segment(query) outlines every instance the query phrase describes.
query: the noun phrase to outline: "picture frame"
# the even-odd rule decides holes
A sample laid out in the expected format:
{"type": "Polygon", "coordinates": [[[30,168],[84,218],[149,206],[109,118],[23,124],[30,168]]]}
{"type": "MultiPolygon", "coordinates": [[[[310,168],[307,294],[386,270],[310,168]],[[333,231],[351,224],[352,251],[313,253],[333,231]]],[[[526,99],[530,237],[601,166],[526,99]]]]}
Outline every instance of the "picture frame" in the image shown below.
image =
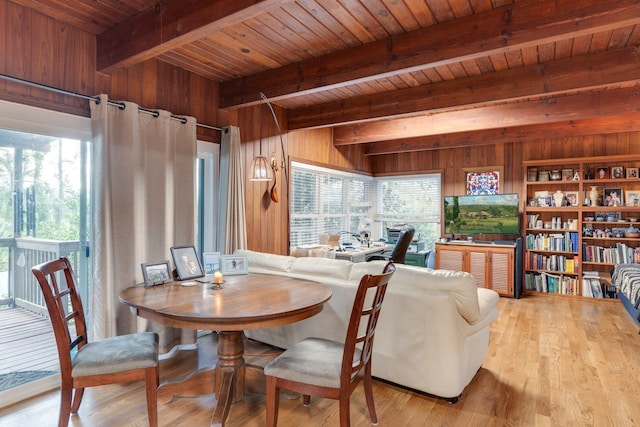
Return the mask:
{"type": "Polygon", "coordinates": [[[603,206],[624,206],[624,196],[622,188],[604,188],[603,193],[603,206]]]}
{"type": "Polygon", "coordinates": [[[573,169],[569,168],[566,169],[562,169],[561,173],[563,182],[564,181],[569,181],[573,180],[574,174],[573,169]]]}
{"type": "Polygon", "coordinates": [[[611,179],[620,179],[625,178],[624,167],[620,166],[613,166],[615,167],[611,167],[611,179]]]}
{"type": "Polygon", "coordinates": [[[173,281],[170,267],[169,260],[164,260],[166,261],[158,262],[142,263],[141,266],[144,282],[144,287],[150,287],[167,283],[173,281]]]}
{"type": "Polygon", "coordinates": [[[222,255],[220,264],[221,266],[221,273],[224,275],[237,275],[248,274],[248,261],[246,255],[222,255]]]}
{"type": "Polygon", "coordinates": [[[194,246],[179,246],[170,248],[176,270],[178,280],[185,280],[205,276],[194,246]]]}
{"type": "Polygon", "coordinates": [[[633,206],[637,207],[640,206],[640,191],[625,191],[626,206],[633,206]]]}
{"type": "Polygon", "coordinates": [[[221,266],[220,265],[220,259],[221,255],[220,252],[204,252],[203,255],[203,263],[204,271],[206,275],[214,274],[216,271],[220,271],[221,266]]]}
{"type": "Polygon", "coordinates": [[[605,179],[609,177],[609,168],[607,167],[597,167],[595,173],[595,179],[605,179]]]}
{"type": "Polygon", "coordinates": [[[568,206],[578,206],[579,202],[579,191],[566,191],[565,194],[565,198],[567,202],[568,206]]]}
{"type": "Polygon", "coordinates": [[[493,166],[491,167],[486,167],[479,170],[476,168],[463,168],[465,175],[465,179],[466,195],[489,195],[500,194],[500,183],[503,172],[503,167],[499,166],[493,166]]]}
{"type": "Polygon", "coordinates": [[[639,168],[635,167],[631,167],[633,168],[627,168],[626,171],[626,178],[629,179],[636,179],[640,177],[639,172],[639,168]]]}

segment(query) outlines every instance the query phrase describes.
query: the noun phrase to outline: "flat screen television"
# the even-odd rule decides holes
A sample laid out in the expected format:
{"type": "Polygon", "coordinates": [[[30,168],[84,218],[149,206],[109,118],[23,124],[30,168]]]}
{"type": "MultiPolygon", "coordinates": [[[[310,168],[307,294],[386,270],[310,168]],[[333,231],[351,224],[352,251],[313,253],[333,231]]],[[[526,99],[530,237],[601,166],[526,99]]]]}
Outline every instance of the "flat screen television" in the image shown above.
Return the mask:
{"type": "Polygon", "coordinates": [[[518,194],[498,194],[494,195],[478,195],[444,196],[444,214],[445,220],[444,229],[446,234],[463,234],[467,235],[488,234],[518,235],[520,232],[518,194]]]}

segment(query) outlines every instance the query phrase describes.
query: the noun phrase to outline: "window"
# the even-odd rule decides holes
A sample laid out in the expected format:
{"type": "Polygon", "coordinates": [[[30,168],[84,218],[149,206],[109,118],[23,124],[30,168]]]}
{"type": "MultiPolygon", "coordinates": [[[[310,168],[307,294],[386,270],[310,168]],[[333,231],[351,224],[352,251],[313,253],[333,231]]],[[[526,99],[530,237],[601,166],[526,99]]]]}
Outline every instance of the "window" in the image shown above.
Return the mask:
{"type": "Polygon", "coordinates": [[[337,234],[341,232],[357,231],[361,217],[368,217],[372,206],[372,187],[373,179],[365,175],[349,173],[304,164],[292,161],[291,176],[290,219],[290,246],[299,246],[313,244],[318,244],[318,234],[337,234]]]}
{"type": "Polygon", "coordinates": [[[202,261],[202,252],[217,252],[218,229],[217,231],[218,217],[218,199],[219,177],[220,145],[202,141],[197,141],[197,154],[198,158],[196,176],[196,191],[197,203],[196,212],[197,216],[196,227],[196,243],[198,253],[202,261]]]}
{"type": "Polygon", "coordinates": [[[290,225],[290,245],[295,246],[318,244],[318,234],[336,234],[342,232],[358,233],[361,218],[373,218],[372,238],[376,240],[386,236],[386,227],[402,224],[412,224],[416,229],[416,234],[424,241],[428,249],[432,249],[440,234],[441,196],[441,173],[393,177],[372,178],[365,175],[344,172],[293,162],[291,172],[290,225]]]}
{"type": "Polygon", "coordinates": [[[375,223],[379,228],[374,231],[374,236],[378,233],[386,236],[386,229],[401,224],[412,224],[416,230],[415,236],[425,242],[426,249],[433,249],[440,232],[441,202],[441,173],[376,178],[376,213],[374,217],[375,223]]]}

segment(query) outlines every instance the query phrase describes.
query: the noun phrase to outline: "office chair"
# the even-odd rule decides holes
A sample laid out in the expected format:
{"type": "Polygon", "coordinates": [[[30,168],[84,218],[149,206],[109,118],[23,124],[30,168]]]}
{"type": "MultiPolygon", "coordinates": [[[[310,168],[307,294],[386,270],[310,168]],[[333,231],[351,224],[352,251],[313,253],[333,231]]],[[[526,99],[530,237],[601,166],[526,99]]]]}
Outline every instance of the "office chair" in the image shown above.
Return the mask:
{"type": "Polygon", "coordinates": [[[53,327],[59,357],[61,380],[61,401],[58,427],[67,427],[71,413],[78,413],[85,387],[127,382],[142,379],[146,379],[146,396],[149,426],[157,427],[157,391],[159,380],[158,353],[158,334],[151,332],[147,332],[125,335],[89,342],[83,308],[72,267],[67,258],[62,258],[34,266],[32,270],[41,288],[53,327]]]}
{"type": "Polygon", "coordinates": [[[393,249],[389,252],[384,252],[381,254],[373,254],[367,257],[365,261],[380,260],[384,260],[400,264],[404,264],[407,251],[413,239],[416,230],[412,227],[407,227],[402,230],[399,235],[396,243],[393,249]]]}
{"type": "Polygon", "coordinates": [[[279,392],[283,389],[302,394],[304,406],[310,406],[310,395],[339,400],[340,427],[350,426],[350,396],[358,383],[363,380],[367,405],[372,424],[378,424],[373,400],[371,359],[375,330],[388,283],[395,270],[393,263],[388,263],[380,275],[365,275],[361,278],[353,305],[344,343],[318,338],[307,338],[297,343],[281,354],[264,368],[266,383],[267,426],[276,427],[279,405],[279,392]]]}

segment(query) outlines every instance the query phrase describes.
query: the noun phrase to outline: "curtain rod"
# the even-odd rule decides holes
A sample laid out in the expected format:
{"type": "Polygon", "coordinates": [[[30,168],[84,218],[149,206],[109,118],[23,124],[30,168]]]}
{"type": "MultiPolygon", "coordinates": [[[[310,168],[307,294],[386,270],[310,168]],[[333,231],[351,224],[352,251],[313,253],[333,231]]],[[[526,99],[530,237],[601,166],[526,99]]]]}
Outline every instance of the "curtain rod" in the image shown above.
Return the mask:
{"type": "MultiPolygon", "coordinates": [[[[10,76],[4,74],[0,74],[0,78],[38,88],[47,90],[58,93],[77,97],[89,100],[93,100],[96,104],[100,102],[100,98],[96,96],[91,96],[78,93],[49,86],[10,76]]],[[[196,123],[196,126],[228,133],[228,129],[199,123],[196,123]]],[[[139,112],[154,115],[156,118],[159,114],[157,111],[140,107],[138,107],[139,112]]],[[[123,109],[126,104],[113,101],[107,101],[108,104],[123,109]]],[[[171,119],[177,120],[186,123],[186,119],[183,117],[171,115],[171,119]]]]}

